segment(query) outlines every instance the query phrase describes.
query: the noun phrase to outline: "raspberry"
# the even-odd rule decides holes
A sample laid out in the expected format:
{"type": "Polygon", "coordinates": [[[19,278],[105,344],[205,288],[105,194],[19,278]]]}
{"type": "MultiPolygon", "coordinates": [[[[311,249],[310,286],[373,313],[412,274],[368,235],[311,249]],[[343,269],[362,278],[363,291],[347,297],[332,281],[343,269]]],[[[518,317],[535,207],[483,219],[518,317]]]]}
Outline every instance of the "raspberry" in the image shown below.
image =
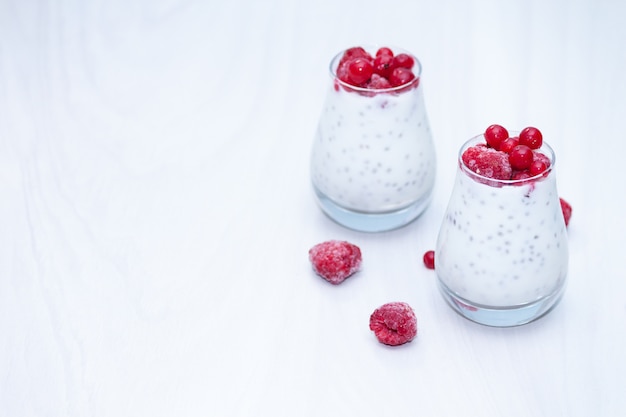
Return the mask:
{"type": "Polygon", "coordinates": [[[509,154],[509,161],[513,169],[518,170],[525,170],[529,168],[533,161],[534,157],[533,152],[531,148],[525,145],[519,145],[514,147],[509,154]]]}
{"type": "Polygon", "coordinates": [[[370,317],[369,327],[375,334],[379,342],[387,345],[394,346],[400,345],[411,341],[417,334],[417,320],[414,311],[407,303],[401,302],[392,302],[383,305],[375,310],[370,317]]]}
{"type": "Polygon", "coordinates": [[[430,251],[425,252],[423,256],[423,261],[427,269],[434,269],[435,267],[435,252],[432,250],[428,250],[430,251]]]}
{"type": "Polygon", "coordinates": [[[521,131],[519,136],[520,144],[526,145],[532,149],[537,149],[541,147],[543,142],[542,137],[542,133],[537,128],[533,127],[526,127],[521,131]]]}
{"type": "Polygon", "coordinates": [[[503,141],[509,138],[509,134],[507,130],[500,125],[494,124],[488,127],[485,131],[484,136],[486,141],[489,146],[497,150],[500,150],[500,146],[503,141]]]}
{"type": "Polygon", "coordinates": [[[563,214],[566,227],[568,226],[572,215],[572,208],[570,204],[565,200],[561,198],[559,198],[562,211],[563,214]]]}
{"type": "Polygon", "coordinates": [[[392,87],[388,80],[384,77],[378,74],[374,73],[371,78],[369,82],[367,83],[366,87],[370,89],[385,89],[390,88],[392,87]]]}
{"type": "Polygon", "coordinates": [[[484,146],[472,146],[464,151],[462,155],[462,160],[466,167],[472,171],[484,177],[502,180],[507,180],[511,179],[512,173],[512,168],[509,161],[509,157],[506,153],[484,146]]]}
{"type": "Polygon", "coordinates": [[[360,248],[355,245],[345,241],[330,240],[313,246],[309,251],[309,259],[312,264],[314,271],[323,278],[331,283],[336,285],[341,283],[347,278],[360,270],[362,259],[360,248]]]}

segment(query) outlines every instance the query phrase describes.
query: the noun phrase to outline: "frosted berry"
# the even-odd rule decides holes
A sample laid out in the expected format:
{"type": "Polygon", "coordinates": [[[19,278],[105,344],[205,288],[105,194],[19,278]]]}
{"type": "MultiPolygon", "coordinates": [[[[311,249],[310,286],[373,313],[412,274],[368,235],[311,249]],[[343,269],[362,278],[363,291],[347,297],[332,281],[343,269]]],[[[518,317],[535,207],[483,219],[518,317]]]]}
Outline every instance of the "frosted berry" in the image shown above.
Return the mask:
{"type": "Polygon", "coordinates": [[[542,134],[538,128],[532,127],[526,127],[520,132],[519,136],[520,144],[525,145],[533,149],[537,149],[541,147],[543,142],[542,134]]]}
{"type": "Polygon", "coordinates": [[[366,88],[371,89],[385,89],[390,88],[392,87],[388,80],[384,77],[378,74],[374,73],[369,81],[366,85],[366,88]]]}
{"type": "Polygon", "coordinates": [[[500,145],[500,146],[499,150],[506,153],[511,153],[512,149],[519,145],[519,138],[517,137],[512,137],[505,139],[500,145]]]}
{"type": "Polygon", "coordinates": [[[394,346],[401,345],[414,339],[417,334],[417,320],[414,312],[410,305],[404,302],[392,302],[383,305],[375,310],[370,317],[369,327],[374,333],[379,342],[387,345],[394,346]]]}
{"type": "Polygon", "coordinates": [[[432,250],[428,250],[430,251],[425,252],[423,256],[423,261],[426,268],[430,269],[434,269],[435,267],[435,252],[432,250]]]}
{"type": "Polygon", "coordinates": [[[568,226],[572,215],[572,207],[567,201],[562,198],[559,198],[560,203],[566,227],[568,226]]]}
{"type": "Polygon", "coordinates": [[[354,85],[360,85],[364,83],[369,80],[373,73],[373,68],[372,63],[368,60],[364,58],[356,58],[348,62],[348,77],[354,85]]]}
{"type": "Polygon", "coordinates": [[[493,124],[488,127],[485,131],[484,136],[486,141],[489,146],[497,150],[500,150],[500,146],[503,141],[509,138],[509,134],[507,130],[501,125],[493,124]]]}
{"type": "Polygon", "coordinates": [[[314,245],[309,251],[309,259],[312,264],[314,271],[323,278],[331,283],[336,285],[341,283],[347,278],[360,270],[362,259],[361,251],[359,247],[346,241],[331,240],[314,245]]]}
{"type": "Polygon", "coordinates": [[[462,155],[462,160],[465,166],[472,171],[484,177],[502,180],[507,180],[511,179],[512,172],[512,168],[510,163],[508,154],[485,146],[472,146],[464,151],[462,155]]]}
{"type": "Polygon", "coordinates": [[[534,157],[533,152],[531,148],[525,145],[518,145],[513,148],[509,154],[509,161],[512,168],[516,170],[524,170],[528,169],[531,165],[534,157]]]}

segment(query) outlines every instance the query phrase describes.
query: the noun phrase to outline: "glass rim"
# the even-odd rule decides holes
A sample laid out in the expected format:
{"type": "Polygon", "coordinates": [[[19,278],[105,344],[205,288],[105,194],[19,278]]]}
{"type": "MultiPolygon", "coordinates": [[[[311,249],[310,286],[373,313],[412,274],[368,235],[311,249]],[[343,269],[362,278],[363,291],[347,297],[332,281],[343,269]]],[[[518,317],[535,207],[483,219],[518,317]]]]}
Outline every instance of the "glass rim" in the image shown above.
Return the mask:
{"type": "MultiPolygon", "coordinates": [[[[393,51],[394,56],[401,52],[409,55],[413,58],[415,63],[413,72],[416,78],[406,83],[398,86],[380,89],[370,89],[353,85],[343,81],[338,78],[336,69],[341,58],[348,48],[342,50],[335,55],[330,61],[329,68],[330,76],[341,86],[356,92],[370,93],[377,93],[375,94],[400,92],[408,87],[409,87],[420,82],[422,67],[421,61],[412,53],[402,48],[393,46],[386,46],[393,51]]],[[[382,46],[376,45],[361,45],[370,55],[375,56],[375,52],[382,46]]]]}
{"type": "MultiPolygon", "coordinates": [[[[484,132],[467,140],[461,147],[458,154],[458,162],[460,170],[473,179],[490,186],[521,185],[546,179],[553,172],[556,162],[556,156],[552,147],[543,140],[542,146],[536,150],[543,153],[550,161],[550,166],[544,171],[534,176],[521,179],[512,179],[506,180],[487,177],[477,173],[469,169],[462,160],[462,156],[465,150],[474,145],[480,143],[486,144],[484,137],[484,132]]],[[[520,131],[509,131],[509,137],[514,137],[519,136],[520,131]]]]}

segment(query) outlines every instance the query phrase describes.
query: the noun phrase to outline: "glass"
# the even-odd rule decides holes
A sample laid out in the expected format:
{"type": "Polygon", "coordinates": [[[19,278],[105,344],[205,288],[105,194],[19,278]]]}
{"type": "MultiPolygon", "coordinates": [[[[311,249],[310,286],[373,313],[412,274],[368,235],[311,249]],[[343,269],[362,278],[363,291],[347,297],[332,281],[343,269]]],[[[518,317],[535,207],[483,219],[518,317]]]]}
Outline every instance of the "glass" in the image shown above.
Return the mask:
{"type": "MultiPolygon", "coordinates": [[[[330,75],[325,102],[314,140],[311,158],[311,178],[316,197],[323,211],[336,222],[351,229],[368,232],[380,232],[402,227],[417,218],[429,204],[434,185],[436,166],[434,145],[425,107],[421,82],[421,63],[412,55],[415,61],[413,71],[416,77],[413,81],[399,87],[375,90],[351,86],[338,79],[336,69],[344,51],[330,61],[330,75]]],[[[408,52],[397,49],[395,55],[408,52]]],[[[368,50],[373,56],[376,50],[368,50]]]]}
{"type": "Polygon", "coordinates": [[[522,325],[543,316],[557,304],[564,292],[568,267],[568,238],[557,190],[555,170],[555,155],[551,147],[545,142],[539,150],[550,159],[550,167],[542,174],[523,180],[496,180],[478,175],[467,168],[460,157],[466,149],[478,143],[486,143],[482,134],[465,143],[460,150],[456,180],[439,233],[435,253],[435,267],[441,292],[450,306],[464,317],[482,324],[500,327],[522,325]]]}

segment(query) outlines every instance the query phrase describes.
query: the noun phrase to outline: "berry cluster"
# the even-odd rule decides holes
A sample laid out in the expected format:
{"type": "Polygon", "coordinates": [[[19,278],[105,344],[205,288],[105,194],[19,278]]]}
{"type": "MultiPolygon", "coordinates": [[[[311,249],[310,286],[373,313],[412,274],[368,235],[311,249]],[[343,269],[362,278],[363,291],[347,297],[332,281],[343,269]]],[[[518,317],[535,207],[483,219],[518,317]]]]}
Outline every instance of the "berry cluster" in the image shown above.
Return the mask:
{"type": "Polygon", "coordinates": [[[467,149],[462,155],[462,159],[466,167],[472,171],[484,177],[500,180],[523,180],[543,174],[550,166],[550,159],[538,150],[543,144],[542,132],[534,127],[527,127],[522,130],[519,135],[511,137],[506,129],[500,125],[495,124],[488,127],[485,131],[484,136],[486,143],[473,146],[467,149]]]}
{"type": "Polygon", "coordinates": [[[395,54],[389,47],[380,47],[373,56],[361,47],[353,47],[346,50],[341,58],[336,70],[337,78],[344,83],[355,87],[378,90],[402,86],[411,83],[411,86],[417,86],[418,82],[412,82],[417,79],[413,71],[415,60],[411,55],[404,53],[395,54]]]}

